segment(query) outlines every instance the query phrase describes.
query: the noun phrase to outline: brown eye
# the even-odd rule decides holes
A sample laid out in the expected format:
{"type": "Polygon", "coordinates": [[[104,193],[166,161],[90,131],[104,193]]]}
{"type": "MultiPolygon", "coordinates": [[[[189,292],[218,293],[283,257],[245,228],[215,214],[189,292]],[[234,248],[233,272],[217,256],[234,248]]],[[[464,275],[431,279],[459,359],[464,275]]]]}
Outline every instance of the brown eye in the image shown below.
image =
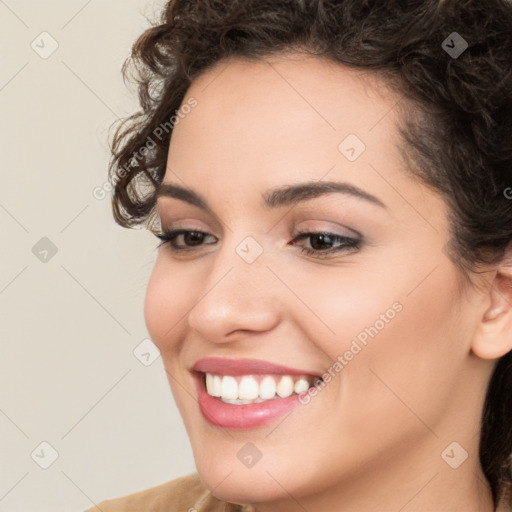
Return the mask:
{"type": "Polygon", "coordinates": [[[179,229],[154,234],[162,241],[158,246],[158,248],[168,243],[173,251],[185,251],[201,245],[206,237],[211,236],[208,233],[196,230],[192,230],[179,229]],[[176,240],[181,236],[186,245],[177,245],[176,240]]]}
{"type": "Polygon", "coordinates": [[[303,247],[301,252],[305,252],[309,255],[320,257],[324,257],[338,252],[359,249],[362,241],[348,236],[325,232],[300,232],[298,236],[293,241],[293,246],[297,240],[310,239],[310,247],[303,247]]]}

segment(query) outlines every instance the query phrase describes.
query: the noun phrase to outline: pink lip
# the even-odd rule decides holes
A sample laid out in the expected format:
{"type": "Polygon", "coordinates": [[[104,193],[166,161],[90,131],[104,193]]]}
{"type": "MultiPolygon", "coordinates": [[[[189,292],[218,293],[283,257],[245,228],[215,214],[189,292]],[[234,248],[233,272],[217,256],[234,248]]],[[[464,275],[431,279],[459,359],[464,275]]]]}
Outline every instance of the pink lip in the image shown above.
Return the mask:
{"type": "Polygon", "coordinates": [[[299,395],[295,394],[285,398],[274,399],[259,403],[236,405],[223,402],[218,398],[210,396],[206,390],[204,380],[204,375],[200,373],[194,373],[200,409],[205,419],[213,425],[230,429],[247,429],[259,427],[269,423],[290,411],[300,404],[299,395]]]}
{"type": "Polygon", "coordinates": [[[305,370],[292,368],[276,364],[261,360],[251,359],[231,359],[210,357],[197,360],[192,369],[198,372],[235,376],[255,374],[274,374],[297,375],[309,375],[315,377],[320,377],[320,374],[310,372],[305,370]]]}
{"type": "Polygon", "coordinates": [[[233,376],[267,374],[272,375],[294,375],[319,377],[319,374],[301,369],[292,368],[262,360],[250,359],[234,359],[211,357],[198,360],[192,368],[198,395],[198,400],[201,411],[206,420],[213,425],[233,429],[244,429],[255,428],[267,424],[292,410],[300,404],[299,395],[293,394],[286,398],[277,398],[258,403],[236,405],[223,402],[219,398],[210,396],[206,391],[204,374],[207,373],[233,376]]]}

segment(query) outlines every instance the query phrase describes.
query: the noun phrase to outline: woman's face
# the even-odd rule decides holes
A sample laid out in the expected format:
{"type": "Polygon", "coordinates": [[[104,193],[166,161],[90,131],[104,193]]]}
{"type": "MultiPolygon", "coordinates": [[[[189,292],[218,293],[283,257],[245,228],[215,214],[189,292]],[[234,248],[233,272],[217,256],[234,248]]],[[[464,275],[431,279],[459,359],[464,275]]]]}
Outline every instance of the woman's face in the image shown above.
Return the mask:
{"type": "MultiPolygon", "coordinates": [[[[412,497],[437,472],[439,482],[455,473],[440,454],[455,440],[468,452],[474,465],[480,401],[485,390],[483,375],[470,348],[475,304],[459,287],[459,273],[443,250],[450,236],[445,202],[411,175],[399,159],[396,104],[400,98],[364,75],[318,59],[291,56],[256,62],[223,61],[194,81],[182,105],[189,104],[173,131],[164,183],[193,190],[210,208],[181,196],[160,195],[157,204],[163,231],[177,228],[207,233],[177,237],[173,243],[184,251],[177,252],[168,241],[159,251],[147,291],[145,313],[149,333],[161,352],[170,385],[190,438],[198,471],[205,484],[221,499],[237,502],[307,501],[343,489],[347,500],[364,480],[376,475],[395,492],[397,474],[412,497]],[[227,404],[202,392],[202,374],[192,369],[201,358],[227,358],[225,365],[199,367],[221,376],[255,375],[254,380],[245,378],[244,390],[260,390],[266,373],[274,382],[291,372],[293,386],[301,373],[310,381],[324,374],[324,385],[290,398],[275,397],[272,404],[227,404]],[[328,182],[344,186],[313,194],[272,194],[276,190],[308,184],[310,191],[328,182]],[[292,369],[278,371],[235,364],[240,359],[265,361],[292,369]],[[274,405],[283,399],[283,411],[274,405]]],[[[234,379],[227,379],[222,392],[227,394],[234,379]]]]}

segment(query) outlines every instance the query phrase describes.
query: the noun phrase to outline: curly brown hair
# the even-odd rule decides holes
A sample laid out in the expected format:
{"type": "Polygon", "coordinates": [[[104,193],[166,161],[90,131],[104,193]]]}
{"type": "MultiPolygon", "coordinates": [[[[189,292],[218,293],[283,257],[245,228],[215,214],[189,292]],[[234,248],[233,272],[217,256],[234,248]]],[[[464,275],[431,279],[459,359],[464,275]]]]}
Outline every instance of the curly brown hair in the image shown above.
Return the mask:
{"type": "MultiPolygon", "coordinates": [[[[155,217],[156,189],[164,177],[173,122],[179,118],[183,100],[192,81],[219,61],[229,58],[258,59],[282,52],[294,51],[325,58],[343,65],[368,71],[382,78],[404,97],[411,108],[400,131],[406,150],[403,155],[412,173],[443,196],[449,206],[452,234],[448,253],[466,277],[481,263],[490,264],[502,261],[512,242],[512,195],[505,194],[512,182],[512,3],[507,0],[424,0],[420,1],[388,0],[171,0],[166,4],[159,20],[139,37],[123,67],[123,74],[137,83],[141,110],[123,121],[114,132],[109,176],[114,186],[112,204],[115,221],[124,227],[151,226],[155,217]],[[469,45],[460,55],[449,54],[455,36],[469,45]]],[[[512,484],[512,351],[499,359],[489,385],[483,411],[479,452],[481,465],[490,485],[495,505],[512,484]]]]}

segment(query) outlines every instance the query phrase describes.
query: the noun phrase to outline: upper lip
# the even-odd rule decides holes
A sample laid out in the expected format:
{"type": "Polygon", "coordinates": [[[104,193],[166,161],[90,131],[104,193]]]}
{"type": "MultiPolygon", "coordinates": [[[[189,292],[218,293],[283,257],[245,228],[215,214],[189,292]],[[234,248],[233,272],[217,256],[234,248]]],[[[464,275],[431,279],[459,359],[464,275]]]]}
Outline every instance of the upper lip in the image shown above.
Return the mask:
{"type": "Polygon", "coordinates": [[[195,362],[192,369],[198,372],[225,375],[237,376],[255,374],[273,374],[296,375],[309,375],[319,377],[318,373],[309,371],[285,366],[267,361],[254,359],[234,359],[211,357],[201,359],[195,362]]]}

